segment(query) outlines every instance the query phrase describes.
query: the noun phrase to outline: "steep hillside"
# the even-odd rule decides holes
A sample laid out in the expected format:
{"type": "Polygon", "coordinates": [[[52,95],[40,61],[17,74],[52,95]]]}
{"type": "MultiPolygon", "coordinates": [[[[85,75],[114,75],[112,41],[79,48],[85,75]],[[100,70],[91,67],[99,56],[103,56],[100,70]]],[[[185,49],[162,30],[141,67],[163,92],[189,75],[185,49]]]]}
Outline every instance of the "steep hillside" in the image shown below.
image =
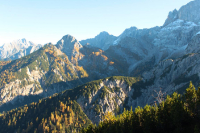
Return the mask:
{"type": "MultiPolygon", "coordinates": [[[[89,131],[93,132],[98,129],[88,125],[91,124],[98,124],[102,119],[105,123],[100,123],[98,132],[100,130],[104,130],[104,132],[108,132],[106,126],[110,126],[118,121],[122,124],[114,127],[123,128],[119,132],[130,131],[138,131],[142,132],[148,130],[154,131],[158,132],[162,130],[169,132],[174,130],[176,126],[179,130],[180,124],[188,130],[196,126],[191,123],[195,123],[198,118],[198,114],[194,110],[199,108],[193,104],[195,102],[199,103],[199,89],[197,92],[191,83],[184,98],[175,93],[171,97],[167,96],[165,102],[160,102],[158,106],[153,101],[154,106],[145,105],[144,109],[138,106],[135,110],[135,113],[126,111],[124,109],[133,109],[136,107],[131,107],[130,101],[137,99],[145,92],[142,88],[152,85],[153,81],[145,81],[141,78],[114,76],[90,82],[77,87],[73,89],[69,89],[57,94],[57,93],[52,96],[39,100],[39,102],[34,102],[28,105],[14,109],[5,113],[0,115],[0,132],[66,132],[79,131],[83,128],[89,127],[82,131],[89,131]],[[125,125],[132,123],[134,125],[125,127],[124,129],[123,122],[127,122],[125,125]],[[115,117],[114,115],[121,114],[119,117],[115,117]],[[150,123],[142,120],[148,119],[150,123]],[[190,97],[198,99],[194,101],[190,97]],[[185,124],[189,120],[190,120],[190,124],[185,124]],[[186,119],[185,123],[181,118],[186,119]],[[122,115],[123,109],[125,112],[122,115]],[[167,124],[164,122],[170,122],[167,124]]],[[[151,96],[154,100],[158,100],[160,98],[165,98],[165,96],[155,99],[151,96]]],[[[116,131],[112,127],[110,131],[116,131]]]]}
{"type": "Polygon", "coordinates": [[[173,59],[169,59],[162,61],[156,66],[148,72],[144,72],[142,75],[144,81],[146,81],[154,79],[153,84],[147,87],[147,91],[146,89],[142,89],[142,93],[143,92],[141,96],[137,98],[137,100],[130,101],[130,105],[131,103],[133,107],[139,106],[137,105],[143,106],[147,103],[149,103],[149,104],[153,102],[153,99],[149,99],[154,92],[154,90],[159,91],[161,87],[163,89],[161,90],[167,94],[171,94],[176,91],[180,92],[178,93],[183,93],[191,80],[197,88],[199,85],[200,79],[199,77],[200,73],[199,68],[199,64],[200,64],[198,59],[199,57],[199,53],[191,53],[174,60],[173,59]],[[132,103],[137,103],[136,105],[132,103]],[[145,100],[146,102],[145,104],[144,102],[145,100]]]}
{"type": "Polygon", "coordinates": [[[68,59],[68,57],[54,46],[49,44],[35,52],[29,55],[16,60],[10,62],[5,65],[0,69],[1,77],[0,81],[1,91],[1,105],[10,101],[14,103],[18,101],[23,103],[25,96],[33,95],[37,95],[41,97],[45,97],[61,91],[75,86],[72,82],[76,80],[76,85],[82,82],[77,79],[80,77],[82,78],[87,77],[87,73],[82,69],[73,65],[68,59]]]}
{"type": "Polygon", "coordinates": [[[124,108],[125,100],[132,95],[133,98],[136,97],[139,90],[133,88],[133,87],[141,84],[136,84],[142,80],[140,78],[128,77],[117,77],[111,77],[87,83],[77,87],[73,89],[67,90],[44,99],[39,100],[39,102],[34,102],[28,105],[14,109],[5,113],[0,116],[0,121],[1,125],[0,132],[15,132],[13,131],[22,132],[59,132],[64,131],[66,132],[77,131],[84,127],[87,127],[91,122],[95,123],[99,123],[105,113],[109,111],[113,111],[117,114],[121,112],[124,108]]]}
{"type": "Polygon", "coordinates": [[[78,64],[82,66],[87,71],[90,76],[88,77],[92,80],[94,80],[103,78],[111,76],[116,76],[121,75],[126,76],[128,75],[127,72],[128,67],[126,66],[127,62],[123,60],[124,59],[120,57],[115,54],[114,51],[104,51],[98,48],[92,47],[88,46],[90,45],[86,45],[79,51],[85,56],[80,60],[79,60],[78,64]]]}
{"type": "Polygon", "coordinates": [[[16,60],[11,61],[7,62],[1,62],[0,73],[1,73],[0,84],[1,89],[0,110],[3,111],[7,110],[33,102],[37,101],[40,98],[46,97],[58,92],[75,87],[79,85],[93,80],[115,75],[127,75],[124,68],[125,64],[121,66],[121,61],[113,57],[111,58],[106,56],[104,51],[98,48],[86,46],[82,47],[82,46],[73,36],[67,35],[62,38],[56,45],[48,44],[36,51],[29,55],[16,60]]]}
{"type": "Polygon", "coordinates": [[[65,96],[64,92],[59,94],[54,94],[54,96],[50,96],[49,98],[39,100],[39,102],[35,103],[34,102],[29,105],[26,105],[17,109],[14,109],[0,116],[0,121],[1,125],[0,132],[6,132],[11,133],[15,132],[20,133],[33,133],[39,132],[37,133],[46,132],[67,132],[69,133],[73,131],[75,132],[80,131],[81,128],[86,127],[90,124],[91,124],[91,122],[83,112],[82,110],[76,101],[70,100],[70,98],[65,96]]]}
{"type": "Polygon", "coordinates": [[[189,86],[186,90],[186,92],[183,96],[175,92],[172,96],[167,96],[165,100],[161,101],[159,105],[156,104],[152,105],[147,105],[143,108],[138,106],[133,113],[132,109],[129,111],[124,109],[124,112],[120,115],[116,116],[111,112],[107,112],[103,118],[103,122],[96,126],[94,124],[82,130],[82,133],[117,133],[115,132],[124,133],[135,133],[133,132],[142,133],[161,133],[159,132],[168,133],[173,133],[182,132],[186,133],[190,132],[191,133],[195,133],[200,131],[199,113],[200,109],[200,89],[196,90],[194,86],[193,86],[191,82],[189,86]]]}

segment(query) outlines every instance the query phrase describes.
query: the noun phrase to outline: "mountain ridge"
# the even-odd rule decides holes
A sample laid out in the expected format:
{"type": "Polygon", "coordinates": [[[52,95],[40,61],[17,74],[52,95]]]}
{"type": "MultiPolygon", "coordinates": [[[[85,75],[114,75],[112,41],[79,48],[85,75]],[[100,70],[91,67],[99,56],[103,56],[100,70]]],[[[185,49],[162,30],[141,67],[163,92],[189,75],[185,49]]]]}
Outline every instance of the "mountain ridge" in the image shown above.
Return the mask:
{"type": "Polygon", "coordinates": [[[28,42],[25,38],[21,38],[23,39],[16,40],[9,43],[6,43],[1,46],[0,47],[0,59],[3,60],[3,59],[8,60],[12,60],[20,58],[29,54],[33,52],[34,51],[38,50],[38,49],[43,46],[40,44],[34,44],[33,42],[29,41],[28,42]]]}
{"type": "MultiPolygon", "coordinates": [[[[20,103],[20,106],[39,100],[41,98],[50,97],[55,93],[59,93],[58,100],[61,96],[66,102],[69,97],[72,102],[80,107],[80,108],[91,122],[98,124],[101,119],[106,112],[110,111],[117,114],[122,112],[124,108],[128,109],[139,106],[144,107],[145,105],[154,103],[155,99],[152,95],[162,87],[162,92],[170,95],[175,91],[183,93],[191,80],[197,88],[200,81],[199,58],[200,24],[188,20],[182,16],[183,20],[178,17],[173,20],[169,20],[170,14],[164,25],[160,27],[155,27],[148,29],[138,29],[135,27],[127,28],[119,37],[114,37],[106,32],[102,32],[94,38],[87,40],[79,41],[74,37],[70,35],[65,35],[58,41],[56,45],[48,44],[33,53],[16,60],[5,62],[0,62],[0,70],[1,90],[0,107],[2,111],[6,109],[9,110],[13,108],[16,103],[20,103]],[[103,36],[109,37],[106,40],[103,36]],[[105,45],[99,45],[103,43],[105,45]]],[[[190,7],[191,3],[188,3],[184,8],[180,8],[180,12],[185,12],[181,10],[192,10],[186,6],[190,7]]],[[[50,121],[44,123],[53,130],[54,126],[51,127],[50,121]]],[[[170,16],[176,15],[179,11],[174,10],[170,16]]],[[[61,126],[57,126],[56,129],[60,129],[61,126]]],[[[46,131],[45,127],[39,126],[42,128],[46,131]]],[[[50,117],[49,112],[47,119],[50,117]]],[[[77,125],[84,123],[83,121],[77,125]]],[[[198,19],[199,14],[196,14],[198,19]]],[[[196,5],[200,8],[200,5],[196,5]]]]}
{"type": "Polygon", "coordinates": [[[82,40],[79,42],[83,45],[87,44],[87,43],[95,47],[102,48],[100,49],[105,50],[109,48],[109,46],[111,46],[113,41],[118,37],[116,37],[114,36],[109,34],[108,32],[104,31],[101,32],[96,36],[93,38],[88,39],[84,40],[82,40]]]}

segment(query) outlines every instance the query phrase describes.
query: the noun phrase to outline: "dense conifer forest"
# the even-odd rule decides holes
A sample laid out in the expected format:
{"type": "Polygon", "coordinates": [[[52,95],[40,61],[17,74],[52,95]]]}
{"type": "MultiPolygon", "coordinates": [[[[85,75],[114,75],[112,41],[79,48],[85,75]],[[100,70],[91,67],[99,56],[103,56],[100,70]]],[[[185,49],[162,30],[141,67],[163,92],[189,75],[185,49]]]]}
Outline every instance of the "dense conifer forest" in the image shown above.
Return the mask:
{"type": "Polygon", "coordinates": [[[1,114],[0,121],[0,132],[3,133],[8,132],[6,133],[11,133],[15,132],[20,133],[35,133],[50,132],[54,133],[61,132],[72,132],[72,131],[76,132],[80,131],[81,128],[86,127],[90,124],[91,124],[91,122],[84,113],[77,102],[73,100],[70,100],[70,97],[62,97],[63,93],[59,94],[55,94],[54,96],[44,99],[40,99],[38,103],[34,102],[29,105],[25,105],[24,107],[20,107],[7,112],[5,114],[1,114]]]}

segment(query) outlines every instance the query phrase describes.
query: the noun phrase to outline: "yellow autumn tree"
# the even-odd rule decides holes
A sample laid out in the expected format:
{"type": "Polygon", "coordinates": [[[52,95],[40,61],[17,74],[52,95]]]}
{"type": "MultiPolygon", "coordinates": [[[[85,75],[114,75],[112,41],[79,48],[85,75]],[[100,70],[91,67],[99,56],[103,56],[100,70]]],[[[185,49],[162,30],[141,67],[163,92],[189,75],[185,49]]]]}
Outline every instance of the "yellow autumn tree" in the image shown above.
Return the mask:
{"type": "Polygon", "coordinates": [[[116,119],[115,114],[114,116],[113,112],[109,111],[107,112],[106,112],[102,119],[102,121],[115,121],[116,119]]]}

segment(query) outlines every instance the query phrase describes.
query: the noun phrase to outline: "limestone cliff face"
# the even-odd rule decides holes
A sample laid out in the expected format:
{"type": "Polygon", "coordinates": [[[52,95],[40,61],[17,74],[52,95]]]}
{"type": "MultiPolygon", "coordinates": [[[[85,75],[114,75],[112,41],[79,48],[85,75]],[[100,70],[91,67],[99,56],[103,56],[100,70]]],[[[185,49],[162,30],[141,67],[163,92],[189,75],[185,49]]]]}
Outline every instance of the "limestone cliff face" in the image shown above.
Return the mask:
{"type": "Polygon", "coordinates": [[[116,80],[112,81],[107,79],[105,80],[103,80],[99,85],[96,91],[91,92],[89,98],[82,96],[80,96],[77,100],[77,101],[80,105],[90,120],[92,120],[93,123],[99,123],[99,122],[104,114],[109,111],[114,112],[120,112],[123,108],[124,102],[126,98],[130,95],[129,92],[131,91],[133,92],[134,91],[125,81],[121,80],[116,80]]]}
{"type": "Polygon", "coordinates": [[[199,52],[200,48],[199,46],[200,42],[200,32],[197,33],[197,34],[193,36],[191,41],[189,43],[186,50],[188,54],[189,53],[195,53],[199,52]]]}
{"type": "MultiPolygon", "coordinates": [[[[23,79],[17,79],[7,84],[0,89],[1,98],[0,99],[0,106],[3,104],[10,102],[14,104],[15,104],[16,100],[18,100],[23,103],[24,101],[23,97],[25,96],[36,95],[40,96],[40,98],[50,96],[54,94],[62,91],[66,89],[67,89],[67,87],[59,86],[60,85],[55,85],[52,87],[51,88],[44,86],[44,77],[47,72],[43,72],[38,70],[34,70],[30,71],[28,67],[26,67],[26,73],[28,76],[27,78],[23,79]]],[[[61,77],[60,78],[62,81],[62,76],[58,74],[59,71],[57,69],[53,69],[54,73],[61,77]],[[57,73],[56,72],[54,71],[57,71],[57,73]]]]}
{"type": "MultiPolygon", "coordinates": [[[[154,98],[150,95],[154,94],[154,90],[159,91],[161,87],[162,88],[162,92],[167,94],[171,94],[176,91],[180,92],[178,93],[183,93],[188,86],[189,82],[191,81],[197,86],[198,86],[200,73],[200,63],[198,59],[200,57],[199,53],[191,53],[174,60],[171,59],[165,60],[161,62],[149,72],[144,72],[143,75],[143,80],[147,81],[153,78],[154,78],[154,83],[151,85],[146,87],[141,96],[137,98],[137,102],[139,102],[141,106],[145,106],[145,102],[149,104],[153,103],[154,98]]],[[[134,100],[130,100],[134,103],[134,100]]]]}
{"type": "MultiPolygon", "coordinates": [[[[11,101],[13,104],[18,99],[15,99],[21,97],[19,96],[24,96],[35,95],[39,94],[43,92],[43,90],[39,90],[35,89],[41,87],[42,86],[35,84],[30,84],[23,87],[20,87],[21,82],[20,80],[16,80],[16,81],[10,83],[5,86],[6,87],[1,88],[1,104],[7,103],[11,101]]],[[[20,101],[22,101],[21,99],[20,101]]]]}
{"type": "Polygon", "coordinates": [[[134,91],[130,91],[126,101],[128,101],[123,105],[126,107],[130,107],[134,108],[138,106],[142,106],[143,107],[147,104],[153,104],[156,100],[155,98],[157,95],[155,91],[159,92],[161,88],[162,93],[165,93],[165,96],[171,94],[176,91],[179,93],[184,93],[189,84],[191,80],[197,88],[199,86],[200,76],[200,62],[198,59],[200,58],[200,54],[198,53],[191,53],[174,60],[173,59],[169,59],[162,61],[155,67],[149,71],[143,73],[142,75],[143,79],[143,83],[138,86],[132,86],[131,90],[135,90],[134,91]],[[136,97],[134,96],[132,95],[136,95],[136,97]]]}
{"type": "Polygon", "coordinates": [[[155,45],[162,48],[163,47],[167,48],[176,49],[186,45],[192,38],[193,36],[194,35],[200,31],[200,26],[195,24],[194,22],[189,22],[179,19],[177,19],[177,20],[162,28],[159,32],[157,36],[154,40],[154,45],[155,45]]]}
{"type": "Polygon", "coordinates": [[[178,19],[180,19],[186,21],[191,21],[197,24],[200,22],[200,16],[199,14],[200,10],[199,6],[200,8],[200,0],[194,0],[183,6],[177,11],[176,8],[174,11],[170,12],[169,13],[168,17],[165,22],[163,26],[165,26],[178,19]]]}
{"type": "Polygon", "coordinates": [[[200,16],[199,14],[200,10],[199,6],[200,8],[200,0],[196,0],[189,2],[189,3],[184,6],[183,6],[179,9],[178,14],[179,18],[183,20],[195,22],[196,24],[200,22],[200,16]]]}
{"type": "Polygon", "coordinates": [[[192,39],[194,35],[196,35],[200,30],[200,26],[196,24],[193,22],[188,22],[180,19],[176,19],[178,20],[174,21],[167,25],[163,27],[162,28],[158,33],[158,34],[154,40],[153,43],[155,46],[155,53],[156,63],[159,63],[157,62],[167,59],[172,58],[174,59],[184,55],[185,54],[187,54],[187,51],[185,50],[192,39]]]}
{"type": "Polygon", "coordinates": [[[172,22],[173,22],[178,19],[178,12],[175,8],[173,11],[169,12],[167,19],[166,18],[165,22],[163,26],[165,26],[172,22]]]}

